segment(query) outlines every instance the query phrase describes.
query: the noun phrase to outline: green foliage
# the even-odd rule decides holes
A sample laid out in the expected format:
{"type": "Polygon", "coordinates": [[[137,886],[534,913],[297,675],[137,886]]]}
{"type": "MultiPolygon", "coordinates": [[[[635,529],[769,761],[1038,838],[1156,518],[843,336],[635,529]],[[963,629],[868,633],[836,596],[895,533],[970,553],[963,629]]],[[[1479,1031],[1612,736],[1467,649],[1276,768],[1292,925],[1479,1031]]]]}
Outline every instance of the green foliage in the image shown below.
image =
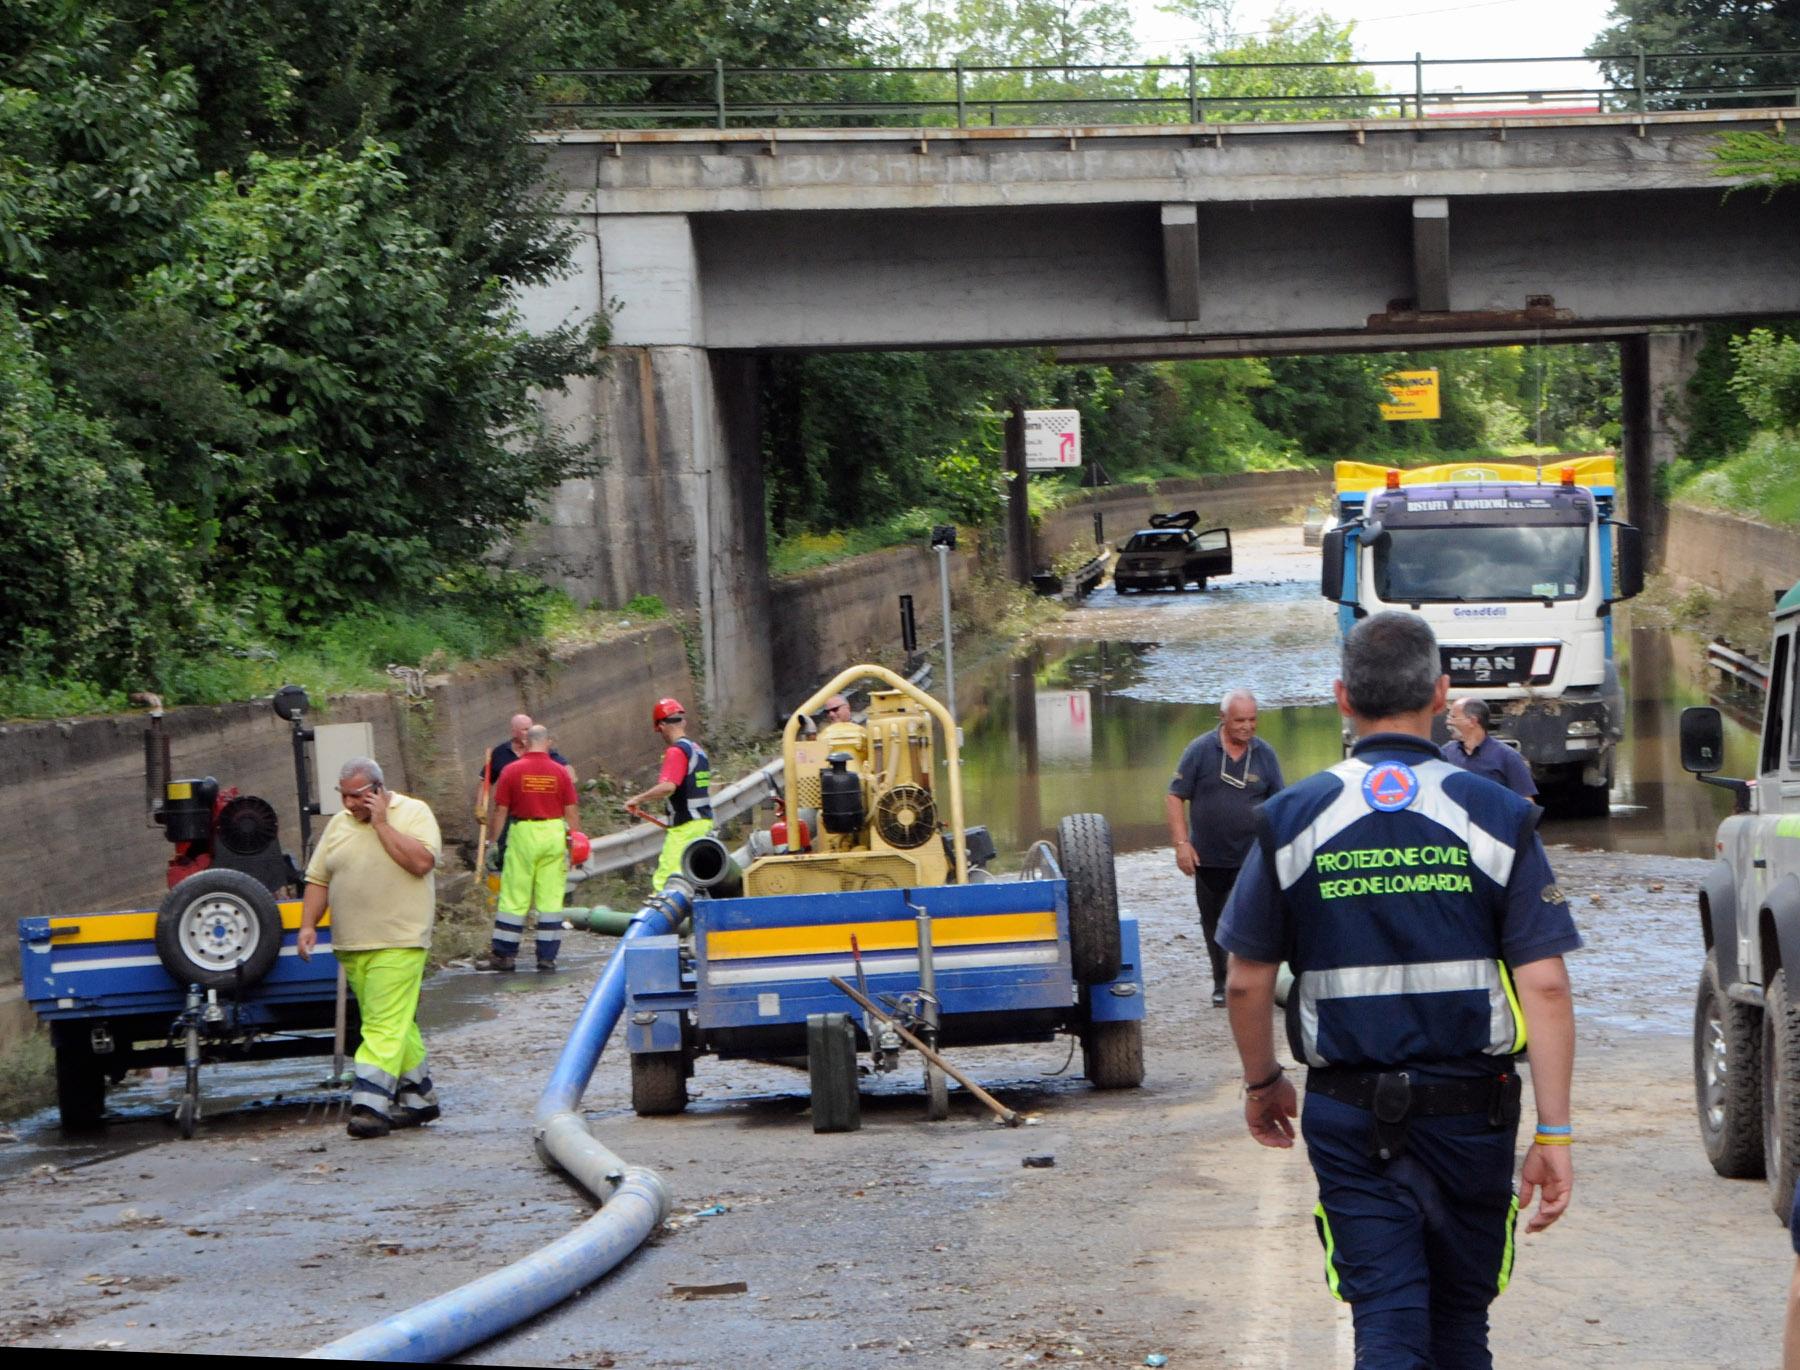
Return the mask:
{"type": "MultiPolygon", "coordinates": [[[[510,302],[514,288],[559,270],[566,245],[537,186],[539,158],[527,141],[530,72],[542,62],[564,0],[267,0],[253,7],[186,0],[117,0],[110,12],[88,5],[0,0],[0,495],[0,542],[14,565],[0,628],[17,649],[6,664],[8,708],[85,707],[126,688],[159,687],[170,697],[210,696],[293,644],[306,625],[346,612],[374,655],[422,650],[403,630],[478,582],[496,546],[527,523],[534,502],[586,460],[545,426],[534,394],[593,368],[602,329],[527,336],[510,302]]],[[[458,652],[480,636],[442,620],[428,634],[441,651],[458,652]]],[[[503,622],[509,611],[492,595],[482,613],[503,622]]],[[[318,644],[326,658],[348,650],[344,641],[318,644]]]]}
{"type": "MultiPolygon", "coordinates": [[[[1772,85],[1785,91],[1793,88],[1795,76],[1790,59],[1781,54],[1800,49],[1800,8],[1780,0],[1613,0],[1612,24],[1587,47],[1589,56],[1616,58],[1599,64],[1609,80],[1623,87],[1635,86],[1636,51],[1684,54],[1654,61],[1648,72],[1652,86],[1716,87],[1723,91],[1772,85]],[[1749,57],[1729,57],[1733,53],[1751,53],[1749,57]]],[[[1723,94],[1714,100],[1683,102],[1742,108],[1746,99],[1723,94]]],[[[1648,100],[1653,106],[1673,104],[1677,97],[1652,91],[1648,100]]]]}
{"type": "Polygon", "coordinates": [[[1778,525],[1800,525],[1800,438],[1791,431],[1755,433],[1742,453],[1703,470],[1680,490],[1677,497],[1681,502],[1708,507],[1778,525]]]}
{"type": "Polygon", "coordinates": [[[667,614],[667,609],[662,599],[655,595],[642,594],[633,597],[623,607],[623,611],[634,619],[653,620],[664,618],[667,614]]]}
{"type": "Polygon", "coordinates": [[[193,316],[225,339],[220,371],[259,411],[257,447],[175,466],[161,475],[163,492],[185,491],[195,518],[216,529],[212,552],[225,578],[280,586],[286,615],[311,622],[370,600],[423,589],[440,575],[476,560],[524,519],[512,489],[545,490],[583,468],[580,457],[544,427],[531,393],[535,345],[518,330],[496,284],[476,308],[458,297],[454,254],[410,214],[410,187],[391,148],[370,142],[350,161],[331,151],[291,160],[252,154],[242,178],[218,175],[194,217],[196,248],[186,261],[150,272],[140,292],[145,305],[193,316]]]}
{"type": "Polygon", "coordinates": [[[1356,60],[1351,24],[1341,24],[1322,13],[1304,15],[1278,9],[1270,20],[1268,32],[1209,51],[1207,61],[1232,65],[1227,69],[1206,71],[1202,91],[1209,120],[1252,121],[1364,118],[1378,111],[1370,97],[1383,89],[1374,74],[1360,68],[1294,68],[1282,64],[1348,62],[1356,60]]]}
{"type": "Polygon", "coordinates": [[[1739,130],[1721,135],[1713,150],[1719,176],[1749,178],[1747,185],[1735,189],[1761,186],[1772,196],[1777,189],[1800,184],[1800,145],[1764,132],[1739,130]]]}
{"type": "Polygon", "coordinates": [[[1751,420],[1771,430],[1791,430],[1800,424],[1800,341],[1759,327],[1743,338],[1732,341],[1736,370],[1728,384],[1751,420]]]}

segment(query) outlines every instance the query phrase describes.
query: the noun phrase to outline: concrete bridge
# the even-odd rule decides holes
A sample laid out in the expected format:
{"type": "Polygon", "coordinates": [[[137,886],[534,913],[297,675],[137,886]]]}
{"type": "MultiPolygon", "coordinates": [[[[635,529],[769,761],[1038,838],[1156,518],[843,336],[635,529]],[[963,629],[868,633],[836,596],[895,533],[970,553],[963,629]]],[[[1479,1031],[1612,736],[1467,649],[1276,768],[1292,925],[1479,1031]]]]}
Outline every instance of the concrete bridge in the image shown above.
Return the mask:
{"type": "Polygon", "coordinates": [[[1651,471],[1670,446],[1663,394],[1685,377],[1693,342],[1676,327],[1707,319],[1800,315],[1800,216],[1754,192],[1726,197],[1711,151],[1727,129],[1780,130],[1800,109],[1575,116],[1064,128],[577,131],[545,136],[550,183],[581,242],[572,274],[525,301],[533,324],[610,313],[614,343],[611,370],[558,403],[557,417],[594,437],[606,469],[560,492],[548,540],[576,594],[615,602],[645,592],[699,612],[709,704],[717,712],[766,723],[785,702],[770,698],[768,599],[757,403],[758,354],[785,351],[1046,345],[1077,361],[1620,339],[1630,510],[1643,523],[1652,519],[1651,471]]]}

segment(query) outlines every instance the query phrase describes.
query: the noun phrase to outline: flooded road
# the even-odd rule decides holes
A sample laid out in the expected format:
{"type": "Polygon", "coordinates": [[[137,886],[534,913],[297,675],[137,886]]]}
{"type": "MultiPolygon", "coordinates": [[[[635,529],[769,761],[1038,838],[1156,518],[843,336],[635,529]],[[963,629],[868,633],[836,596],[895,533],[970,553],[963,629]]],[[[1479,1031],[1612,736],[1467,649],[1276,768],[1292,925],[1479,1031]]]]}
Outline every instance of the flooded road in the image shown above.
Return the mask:
{"type": "MultiPolygon", "coordinates": [[[[1338,656],[1334,609],[1317,594],[1317,549],[1302,548],[1297,528],[1242,532],[1237,539],[1238,575],[1214,581],[1209,591],[1120,596],[1109,586],[1097,592],[1029,651],[959,679],[968,810],[990,826],[1002,854],[1052,835],[1058,817],[1084,809],[1107,813],[1121,852],[1167,846],[1161,799],[1185,744],[1218,723],[1218,701],[1230,687],[1248,686],[1259,699],[1261,736],[1273,746],[1290,783],[1341,759],[1341,720],[1330,700],[1338,656]]],[[[1645,854],[1711,856],[1716,823],[1731,811],[1728,793],[1698,783],[1678,768],[1677,721],[1683,706],[1708,702],[1696,646],[1659,626],[1633,626],[1628,605],[1619,611],[1617,656],[1629,711],[1609,817],[1577,820],[1548,814],[1542,830],[1546,842],[1645,854]]],[[[1725,774],[1750,774],[1756,742],[1748,729],[1728,718],[1725,774]]]]}

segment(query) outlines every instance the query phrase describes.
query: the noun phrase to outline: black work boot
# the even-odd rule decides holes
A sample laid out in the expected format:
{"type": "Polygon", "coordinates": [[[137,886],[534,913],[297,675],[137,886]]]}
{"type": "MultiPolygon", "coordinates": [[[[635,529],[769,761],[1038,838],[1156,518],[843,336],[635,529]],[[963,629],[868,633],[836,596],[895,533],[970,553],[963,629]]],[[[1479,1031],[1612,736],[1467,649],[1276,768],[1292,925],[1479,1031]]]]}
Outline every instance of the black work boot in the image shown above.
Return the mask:
{"type": "Polygon", "coordinates": [[[390,1125],[395,1128],[406,1128],[417,1127],[437,1120],[442,1114],[436,1102],[419,1108],[399,1107],[390,1125]]]}
{"type": "Polygon", "coordinates": [[[478,970],[505,973],[515,971],[516,958],[511,956],[504,956],[497,954],[491,954],[476,964],[478,970]]]}
{"type": "Polygon", "coordinates": [[[357,1105],[351,1109],[347,1126],[347,1134],[354,1139],[371,1139],[389,1135],[392,1125],[389,1119],[370,1107],[357,1105]]]}
{"type": "Polygon", "coordinates": [[[1221,980],[1214,980],[1211,998],[1212,1005],[1216,1007],[1224,1006],[1226,1000],[1225,991],[1225,983],[1221,980]]]}

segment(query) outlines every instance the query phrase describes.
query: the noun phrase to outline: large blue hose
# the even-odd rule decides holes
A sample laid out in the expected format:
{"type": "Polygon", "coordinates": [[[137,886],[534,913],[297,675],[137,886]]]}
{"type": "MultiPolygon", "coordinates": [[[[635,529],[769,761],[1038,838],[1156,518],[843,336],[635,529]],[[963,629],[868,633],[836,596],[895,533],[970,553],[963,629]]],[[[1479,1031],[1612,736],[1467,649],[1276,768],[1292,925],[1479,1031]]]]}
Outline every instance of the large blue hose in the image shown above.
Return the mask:
{"type": "Polygon", "coordinates": [[[593,1194],[601,1209],[580,1228],[505,1268],[308,1353],[310,1358],[421,1362],[443,1360],[514,1327],[592,1283],[630,1255],[667,1217],[670,1202],[665,1184],[653,1170],[627,1165],[591,1136],[579,1103],[622,1011],[625,997],[625,944],[634,938],[673,932],[691,912],[691,898],[677,876],[634,917],[584,1007],[538,1103],[534,1129],[539,1154],[566,1171],[593,1194]]]}

